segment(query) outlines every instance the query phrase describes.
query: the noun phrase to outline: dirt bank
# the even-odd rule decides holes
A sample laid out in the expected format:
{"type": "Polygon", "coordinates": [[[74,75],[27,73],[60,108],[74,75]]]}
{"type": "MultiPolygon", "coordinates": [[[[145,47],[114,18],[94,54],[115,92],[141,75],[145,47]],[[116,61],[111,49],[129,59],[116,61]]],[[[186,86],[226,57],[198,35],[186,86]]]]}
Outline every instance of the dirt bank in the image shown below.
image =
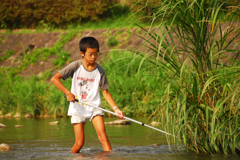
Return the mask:
{"type": "MultiPolygon", "coordinates": [[[[88,30],[82,31],[76,34],[71,40],[64,44],[63,49],[69,52],[72,62],[81,58],[78,45],[79,41],[82,37],[88,36],[92,36],[96,38],[99,42],[100,46],[100,55],[98,59],[99,64],[104,62],[101,62],[102,57],[107,55],[110,50],[128,50],[132,48],[138,48],[138,50],[147,54],[151,52],[150,49],[143,46],[139,47],[144,41],[136,35],[141,35],[145,32],[138,28],[125,28],[121,29],[116,29],[110,30],[106,29],[96,30],[88,30]],[[109,41],[113,36],[119,43],[115,46],[110,47],[108,44],[109,41]]],[[[5,60],[0,61],[0,67],[2,66],[7,67],[11,66],[16,67],[21,65],[20,59],[24,51],[28,49],[34,50],[40,48],[48,48],[53,47],[60,37],[60,35],[64,35],[68,31],[63,31],[48,33],[38,33],[34,30],[31,31],[31,33],[24,34],[17,30],[10,34],[6,34],[0,33],[0,57],[6,54],[6,51],[10,50],[14,50],[16,53],[9,58],[5,60]]],[[[53,69],[52,75],[58,72],[52,63],[53,60],[57,58],[54,54],[53,56],[49,57],[47,61],[46,60],[42,66],[40,62],[28,66],[22,71],[21,75],[24,76],[37,75],[43,73],[48,70],[53,69]]],[[[232,48],[240,39],[240,35],[236,38],[236,42],[232,44],[229,48],[232,48]]],[[[222,32],[228,26],[224,22],[222,26],[222,32]]],[[[235,49],[239,49],[240,45],[239,43],[235,49]]],[[[178,40],[174,37],[174,43],[178,40]]],[[[240,26],[240,22],[235,25],[240,26]]],[[[240,60],[240,54],[237,59],[240,60]]],[[[220,36],[219,32],[217,36],[220,36]]],[[[0,31],[1,32],[5,31],[0,31]]]]}
{"type": "MultiPolygon", "coordinates": [[[[103,56],[105,56],[110,50],[117,49],[125,50],[131,48],[135,48],[144,42],[134,34],[140,33],[140,29],[134,28],[132,29],[119,29],[109,30],[105,29],[99,30],[86,30],[78,33],[69,41],[64,45],[63,49],[68,51],[70,53],[70,57],[73,61],[77,60],[81,58],[78,45],[79,41],[82,37],[88,36],[92,36],[96,38],[99,42],[100,46],[101,56],[99,56],[98,61],[100,62],[103,56]],[[110,38],[114,37],[119,43],[115,46],[111,47],[107,44],[110,38]]],[[[16,53],[9,58],[5,60],[0,61],[0,66],[8,67],[11,66],[16,67],[21,65],[20,58],[24,51],[30,49],[32,50],[42,48],[48,48],[53,47],[60,37],[60,35],[64,34],[68,31],[62,31],[50,33],[36,33],[33,29],[32,33],[26,33],[28,34],[21,33],[17,33],[13,32],[12,34],[0,34],[0,56],[2,57],[7,52],[5,51],[14,50],[16,53]]],[[[51,61],[57,58],[53,55],[42,65],[38,62],[33,65],[29,65],[26,69],[22,71],[21,75],[25,76],[36,75],[40,73],[53,68],[54,66],[51,61]]],[[[55,71],[54,70],[53,75],[55,71]]]]}

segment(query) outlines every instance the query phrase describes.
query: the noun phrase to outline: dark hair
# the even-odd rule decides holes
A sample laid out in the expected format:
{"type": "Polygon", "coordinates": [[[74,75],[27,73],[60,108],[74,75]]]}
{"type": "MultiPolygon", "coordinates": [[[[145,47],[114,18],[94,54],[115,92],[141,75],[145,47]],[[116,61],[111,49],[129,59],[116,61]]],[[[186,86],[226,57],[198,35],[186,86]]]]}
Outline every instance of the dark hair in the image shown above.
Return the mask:
{"type": "Polygon", "coordinates": [[[97,49],[99,53],[99,44],[97,40],[93,37],[85,37],[81,39],[79,43],[79,47],[80,51],[82,51],[85,55],[85,53],[88,47],[89,48],[97,48],[97,49]]]}

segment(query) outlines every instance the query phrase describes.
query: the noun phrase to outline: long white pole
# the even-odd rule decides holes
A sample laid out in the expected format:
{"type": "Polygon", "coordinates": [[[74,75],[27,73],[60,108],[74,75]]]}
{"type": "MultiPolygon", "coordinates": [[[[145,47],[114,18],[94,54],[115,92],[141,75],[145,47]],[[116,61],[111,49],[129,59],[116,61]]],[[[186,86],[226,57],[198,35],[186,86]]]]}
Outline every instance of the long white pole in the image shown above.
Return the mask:
{"type": "MultiPolygon", "coordinates": [[[[169,133],[156,128],[143,123],[127,117],[125,116],[123,116],[123,118],[128,120],[134,122],[143,126],[146,126],[147,127],[163,133],[169,135],[176,137],[176,136],[173,135],[169,133]]],[[[104,109],[100,107],[94,106],[80,101],[80,102],[76,99],[75,100],[75,101],[81,103],[89,106],[103,111],[114,115],[116,116],[120,116],[119,115],[111,111],[104,109]]]]}

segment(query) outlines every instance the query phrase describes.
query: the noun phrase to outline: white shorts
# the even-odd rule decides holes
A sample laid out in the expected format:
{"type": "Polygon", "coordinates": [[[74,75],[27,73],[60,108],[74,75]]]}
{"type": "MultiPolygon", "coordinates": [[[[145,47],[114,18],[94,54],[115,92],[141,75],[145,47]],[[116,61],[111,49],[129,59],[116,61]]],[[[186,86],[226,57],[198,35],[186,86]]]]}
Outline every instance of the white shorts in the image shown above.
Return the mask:
{"type": "MultiPolygon", "coordinates": [[[[71,124],[78,123],[86,123],[88,118],[86,118],[78,114],[75,114],[71,116],[71,124]]],[[[96,109],[92,112],[94,113],[92,115],[89,119],[91,122],[92,120],[95,116],[100,115],[104,116],[104,112],[102,110],[96,109]]]]}

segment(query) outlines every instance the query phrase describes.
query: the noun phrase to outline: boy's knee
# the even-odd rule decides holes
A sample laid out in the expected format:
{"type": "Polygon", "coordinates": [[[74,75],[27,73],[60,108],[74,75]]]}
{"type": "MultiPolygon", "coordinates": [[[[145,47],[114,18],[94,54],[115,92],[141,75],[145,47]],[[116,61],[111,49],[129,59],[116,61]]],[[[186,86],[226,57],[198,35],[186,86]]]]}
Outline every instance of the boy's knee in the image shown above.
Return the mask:
{"type": "Polygon", "coordinates": [[[77,149],[81,149],[83,147],[84,143],[85,142],[79,141],[75,142],[75,145],[74,145],[77,149]]]}
{"type": "Polygon", "coordinates": [[[75,142],[74,146],[72,148],[71,153],[78,153],[83,146],[84,143],[82,142],[75,142]]]}

